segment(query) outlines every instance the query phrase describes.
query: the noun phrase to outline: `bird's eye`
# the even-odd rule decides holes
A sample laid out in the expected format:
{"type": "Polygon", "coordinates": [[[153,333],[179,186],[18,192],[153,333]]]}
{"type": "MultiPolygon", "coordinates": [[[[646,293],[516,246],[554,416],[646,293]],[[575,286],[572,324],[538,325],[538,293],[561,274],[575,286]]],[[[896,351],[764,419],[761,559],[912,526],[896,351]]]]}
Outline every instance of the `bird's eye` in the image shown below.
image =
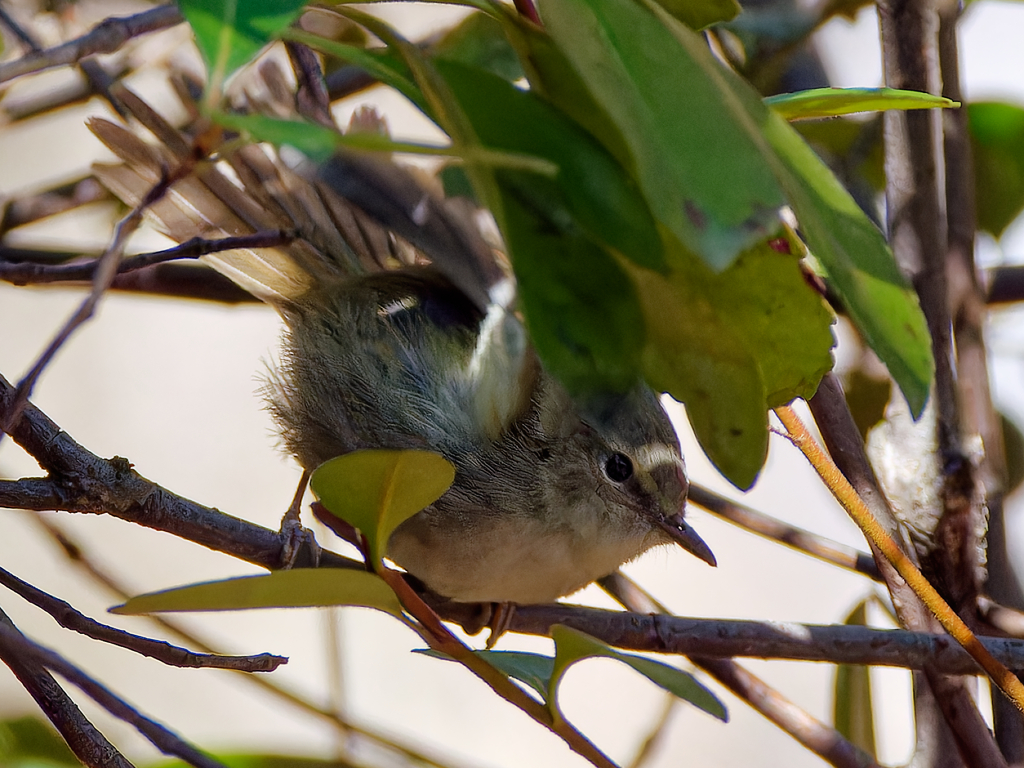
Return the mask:
{"type": "Polygon", "coordinates": [[[610,480],[617,483],[623,482],[632,476],[634,470],[632,462],[629,457],[621,453],[614,453],[606,460],[604,468],[605,473],[610,480]]]}

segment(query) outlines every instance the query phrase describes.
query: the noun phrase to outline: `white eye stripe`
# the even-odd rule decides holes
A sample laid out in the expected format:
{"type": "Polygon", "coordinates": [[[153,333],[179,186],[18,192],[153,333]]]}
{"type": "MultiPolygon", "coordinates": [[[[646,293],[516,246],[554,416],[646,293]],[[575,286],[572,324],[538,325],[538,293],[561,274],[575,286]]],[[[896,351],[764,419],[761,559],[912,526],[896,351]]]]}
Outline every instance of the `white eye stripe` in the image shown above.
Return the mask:
{"type": "Polygon", "coordinates": [[[681,466],[682,460],[676,447],[662,443],[652,443],[636,448],[633,452],[633,456],[637,464],[649,472],[658,466],[664,465],[673,466],[681,466]]]}

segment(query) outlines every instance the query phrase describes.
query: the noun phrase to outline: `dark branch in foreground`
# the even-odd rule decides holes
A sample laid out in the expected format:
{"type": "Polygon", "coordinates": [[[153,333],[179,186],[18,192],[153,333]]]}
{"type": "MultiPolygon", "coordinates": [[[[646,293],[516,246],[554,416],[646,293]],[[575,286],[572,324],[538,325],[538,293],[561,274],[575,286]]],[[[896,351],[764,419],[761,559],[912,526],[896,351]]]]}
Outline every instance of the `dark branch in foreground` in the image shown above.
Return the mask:
{"type": "Polygon", "coordinates": [[[146,717],[115,695],[111,691],[57,654],[34,643],[16,630],[0,622],[0,646],[5,652],[29,659],[52,670],[79,688],[110,713],[133,726],[164,754],[175,756],[197,768],[224,768],[223,764],[200,752],[164,726],[146,717]]]}
{"type": "Polygon", "coordinates": [[[14,61],[0,65],[0,83],[20,76],[55,67],[76,64],[84,57],[96,54],[115,52],[132,37],[176,25],[184,20],[176,6],[165,5],[132,16],[107,18],[88,33],[76,39],[49,49],[32,52],[14,61]]]}
{"type": "MultiPolygon", "coordinates": [[[[88,768],[134,768],[84,715],[76,704],[60,686],[48,671],[36,660],[18,652],[17,648],[0,642],[0,658],[10,669],[64,739],[77,758],[88,768]]],[[[12,637],[24,638],[5,613],[0,609],[0,627],[12,637]]]]}
{"type": "MultiPolygon", "coordinates": [[[[552,624],[564,623],[625,649],[717,657],[744,656],[899,666],[920,668],[927,664],[948,674],[977,674],[978,670],[968,655],[949,636],[851,627],[808,627],[803,625],[687,619],[601,611],[568,605],[518,607],[510,630],[547,636],[552,624]]],[[[283,540],[280,534],[177,496],[135,473],[126,459],[103,460],[84,449],[33,405],[28,406],[11,436],[51,473],[47,478],[0,482],[0,507],[112,514],[121,519],[173,534],[272,570],[280,567],[283,540]]],[[[985,641],[992,654],[1012,668],[1024,668],[1024,641],[991,639],[985,641]]],[[[470,626],[479,618],[479,605],[439,603],[434,607],[446,619],[470,626]]],[[[363,568],[362,564],[324,550],[320,560],[322,566],[363,568]]],[[[13,387],[0,376],[0,418],[12,399],[13,387]]]]}
{"type": "MultiPolygon", "coordinates": [[[[117,267],[116,274],[121,275],[173,260],[186,259],[195,259],[208,254],[243,248],[268,248],[286,245],[294,241],[294,234],[282,231],[265,231],[237,237],[228,237],[212,240],[197,237],[168,249],[139,254],[122,259],[117,267]]],[[[81,281],[92,280],[101,262],[97,259],[69,264],[42,264],[25,261],[0,261],[0,278],[16,285],[22,285],[68,281],[81,281]]]]}

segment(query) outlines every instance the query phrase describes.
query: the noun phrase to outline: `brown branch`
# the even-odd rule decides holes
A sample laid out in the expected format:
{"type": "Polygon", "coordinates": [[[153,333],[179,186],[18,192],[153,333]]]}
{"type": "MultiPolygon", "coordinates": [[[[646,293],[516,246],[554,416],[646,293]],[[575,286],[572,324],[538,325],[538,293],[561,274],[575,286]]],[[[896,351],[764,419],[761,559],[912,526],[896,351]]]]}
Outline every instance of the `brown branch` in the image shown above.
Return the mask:
{"type": "Polygon", "coordinates": [[[132,16],[107,18],[86,34],[76,39],[49,49],[30,53],[14,61],[0,65],[0,83],[17,77],[55,67],[76,64],[87,56],[114,52],[131,39],[142,34],[177,25],[184,20],[176,6],[164,5],[132,16]]]}
{"type": "MultiPolygon", "coordinates": [[[[76,704],[60,686],[52,676],[39,662],[20,653],[6,645],[0,644],[0,658],[10,669],[63,738],[77,758],[88,768],[134,768],[84,715],[76,704]]],[[[20,637],[20,633],[6,614],[0,609],[0,627],[20,637]]]]}
{"type": "MultiPolygon", "coordinates": [[[[290,244],[295,238],[294,233],[279,230],[257,232],[252,234],[211,240],[197,237],[168,249],[140,254],[124,258],[117,264],[117,274],[121,275],[173,260],[199,258],[208,254],[243,248],[269,248],[290,244]]],[[[18,262],[0,261],[0,279],[18,285],[71,281],[92,280],[102,261],[95,259],[90,261],[68,264],[41,264],[22,261],[18,262]]]]}
{"type": "Polygon", "coordinates": [[[176,667],[230,669],[249,672],[269,672],[287,662],[287,658],[266,653],[246,656],[231,656],[196,653],[169,643],[140,636],[98,622],[81,613],[68,603],[44,592],[20,579],[4,569],[0,567],[0,583],[26,600],[52,616],[61,626],[97,640],[121,647],[176,667]]]}
{"type": "MultiPolygon", "coordinates": [[[[878,768],[877,763],[867,754],[850,742],[835,729],[815,718],[732,659],[719,659],[697,655],[689,657],[694,664],[705,671],[799,743],[836,768],[878,768]]],[[[638,613],[668,614],[667,610],[650,595],[619,571],[600,580],[599,584],[628,610],[638,613]]]]}
{"type": "MultiPolygon", "coordinates": [[[[409,746],[398,743],[391,737],[354,723],[340,716],[337,712],[318,705],[274,682],[271,677],[238,672],[243,679],[307,714],[317,717],[348,735],[354,735],[374,743],[376,747],[389,750],[414,762],[439,768],[449,768],[445,763],[409,746]]],[[[53,540],[61,549],[70,562],[107,590],[123,603],[136,593],[120,582],[93,561],[82,547],[66,532],[42,515],[32,513],[32,518],[53,540]]],[[[204,641],[181,624],[165,615],[152,614],[145,617],[182,641],[209,654],[223,655],[221,651],[204,641]]]]}
{"type": "MultiPolygon", "coordinates": [[[[51,474],[48,478],[0,482],[0,505],[15,508],[109,514],[124,520],[169,533],[269,569],[279,568],[283,542],[280,534],[173,494],[136,473],[124,458],[101,459],[84,448],[34,406],[28,405],[10,435],[51,474]]],[[[0,375],[0,421],[12,406],[14,388],[0,375]]],[[[321,562],[332,567],[363,567],[345,558],[325,551],[321,562]]]]}
{"type": "Polygon", "coordinates": [[[84,692],[97,703],[113,715],[133,726],[164,754],[174,756],[197,768],[224,768],[223,764],[209,757],[192,746],[164,726],[143,715],[94,679],[56,653],[29,640],[19,632],[4,623],[0,623],[0,647],[7,653],[26,658],[49,669],[63,677],[84,692]]]}
{"type": "Polygon", "coordinates": [[[877,566],[871,555],[786,523],[749,507],[737,503],[696,484],[690,484],[687,500],[714,514],[747,530],[791,547],[796,550],[830,563],[861,573],[875,580],[881,579],[877,566]]]}
{"type": "Polygon", "coordinates": [[[0,429],[8,433],[17,422],[40,375],[73,332],[92,317],[99,302],[115,276],[129,237],[140,225],[145,211],[164,196],[169,188],[177,181],[191,173],[196,157],[192,156],[178,165],[171,173],[167,173],[150,189],[137,206],[124,217],[116,226],[111,244],[98,261],[92,279],[92,290],[76,311],[66,322],[18,385],[0,420],[0,429]]]}

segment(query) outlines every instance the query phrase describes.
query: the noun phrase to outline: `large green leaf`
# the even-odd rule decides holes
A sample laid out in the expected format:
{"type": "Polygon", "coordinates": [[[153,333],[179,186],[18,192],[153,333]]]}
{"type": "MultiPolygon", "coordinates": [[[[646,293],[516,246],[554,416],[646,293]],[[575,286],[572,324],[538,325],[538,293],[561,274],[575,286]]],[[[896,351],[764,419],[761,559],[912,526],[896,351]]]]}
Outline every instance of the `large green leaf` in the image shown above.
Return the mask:
{"type": "Polygon", "coordinates": [[[767,450],[768,431],[767,410],[798,397],[810,397],[832,362],[831,312],[807,285],[800,271],[797,241],[780,238],[745,251],[725,272],[717,273],[679,245],[670,251],[670,273],[666,276],[631,269],[645,317],[648,338],[643,353],[643,371],[650,385],[684,402],[698,441],[716,467],[738,487],[749,488],[763,465],[767,450]]]}
{"type": "Polygon", "coordinates": [[[236,610],[265,608],[336,606],[358,606],[374,608],[399,617],[403,612],[396,595],[379,576],[364,571],[332,568],[297,569],[195,584],[136,596],[121,605],[109,609],[112,613],[125,615],[186,611],[191,612],[236,610]]]}
{"type": "Polygon", "coordinates": [[[717,23],[728,22],[737,16],[741,10],[740,4],[735,0],[655,0],[664,10],[689,27],[695,30],[699,30],[717,23]]]}
{"type": "MultiPolygon", "coordinates": [[[[524,683],[539,695],[542,700],[546,699],[554,665],[554,658],[530,652],[506,651],[491,651],[475,651],[476,655],[482,658],[494,667],[506,675],[524,683]]],[[[452,657],[440,652],[428,649],[414,649],[415,653],[447,661],[455,661],[452,657]]]]}
{"type": "Polygon", "coordinates": [[[178,6],[194,31],[197,43],[208,69],[208,81],[214,94],[219,93],[222,83],[232,74],[256,55],[280,31],[292,23],[298,16],[305,4],[302,0],[180,0],[178,6]]]}
{"type": "Polygon", "coordinates": [[[970,104],[968,108],[969,123],[975,172],[977,217],[979,228],[998,238],[1024,209],[1024,107],[1004,103],[983,102],[970,104]]]}
{"type": "Polygon", "coordinates": [[[356,451],[327,461],[313,472],[310,486],[325,508],[360,531],[366,540],[374,567],[380,562],[385,553],[388,539],[399,525],[441,497],[449,488],[455,477],[455,467],[440,455],[429,451],[380,449],[356,451]]]}
{"type": "Polygon", "coordinates": [[[549,708],[555,717],[562,718],[557,703],[557,689],[567,669],[572,665],[584,659],[602,657],[609,658],[626,664],[665,690],[723,721],[728,721],[728,714],[725,707],[717,697],[688,673],[666,664],[643,657],[621,652],[580,631],[561,625],[555,625],[550,632],[557,646],[547,699],[549,708]]]}
{"type": "Polygon", "coordinates": [[[548,367],[572,392],[625,391],[635,384],[640,375],[640,358],[644,342],[644,318],[629,278],[613,256],[587,236],[551,220],[554,206],[542,207],[535,197],[537,189],[519,194],[506,175],[501,191],[504,214],[504,234],[512,256],[517,279],[517,288],[533,343],[548,367]]]}
{"type": "Polygon", "coordinates": [[[899,270],[882,234],[866,216],[850,195],[798,134],[778,115],[765,108],[764,130],[776,153],[779,176],[810,248],[840,298],[850,317],[899,385],[915,417],[921,413],[927,400],[934,370],[930,337],[915,293],[899,270]]]}
{"type": "Polygon", "coordinates": [[[853,113],[894,109],[900,110],[959,107],[960,103],[946,98],[920,92],[887,88],[820,88],[791,93],[781,94],[765,98],[764,101],[786,120],[832,117],[853,113]]]}
{"type": "MultiPolygon", "coordinates": [[[[613,248],[640,265],[660,270],[664,265],[660,239],[651,213],[630,176],[594,138],[573,121],[530,92],[519,89],[495,75],[452,62],[438,60],[435,64],[472,126],[478,140],[489,149],[545,158],[559,169],[554,181],[560,200],[551,202],[567,210],[578,227],[598,241],[613,248]]],[[[529,196],[533,185],[520,177],[515,184],[518,195],[529,196]]],[[[536,200],[537,204],[548,204],[552,193],[541,187],[536,200]]],[[[545,179],[536,179],[534,184],[548,186],[545,179]]]]}
{"type": "Polygon", "coordinates": [[[700,37],[669,17],[632,0],[561,0],[541,6],[546,28],[598,104],[618,128],[626,142],[639,184],[654,215],[671,233],[715,269],[725,269],[739,253],[778,229],[777,210],[786,202],[766,158],[767,145],[748,114],[726,85],[724,71],[700,37]]]}
{"type": "Polygon", "coordinates": [[[512,83],[524,76],[523,68],[499,21],[488,14],[476,12],[448,31],[430,51],[433,58],[457,62],[467,66],[488,71],[512,83]]]}

